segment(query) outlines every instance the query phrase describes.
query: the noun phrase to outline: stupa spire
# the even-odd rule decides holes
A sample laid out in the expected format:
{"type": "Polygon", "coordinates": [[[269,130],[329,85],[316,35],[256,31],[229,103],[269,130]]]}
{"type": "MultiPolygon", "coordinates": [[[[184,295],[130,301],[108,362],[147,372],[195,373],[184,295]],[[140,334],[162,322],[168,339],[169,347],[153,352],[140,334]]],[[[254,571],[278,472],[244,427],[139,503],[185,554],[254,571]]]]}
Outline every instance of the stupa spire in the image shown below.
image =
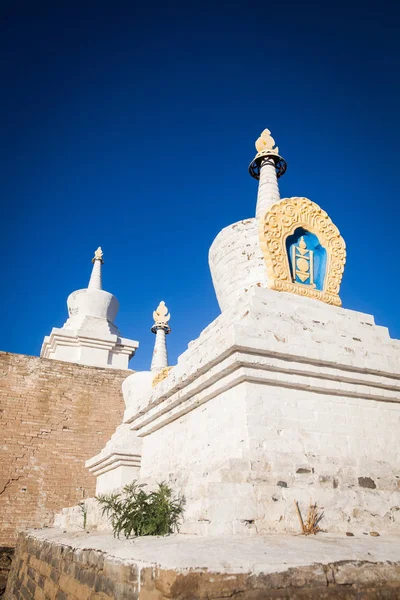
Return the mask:
{"type": "Polygon", "coordinates": [[[168,358],[166,342],[166,335],[170,333],[171,330],[168,324],[170,319],[170,315],[164,301],[161,301],[157,309],[153,313],[154,324],[150,330],[156,335],[155,343],[151,365],[151,371],[157,371],[168,367],[168,358]]]}
{"type": "Polygon", "coordinates": [[[96,251],[95,250],[94,256],[92,260],[93,266],[91,275],[88,286],[88,289],[102,290],[102,281],[101,266],[104,262],[102,256],[103,258],[103,253],[100,245],[96,251]]]}
{"type": "Polygon", "coordinates": [[[249,171],[252,177],[259,180],[259,186],[257,199],[256,218],[262,218],[270,206],[280,201],[280,193],[277,179],[285,173],[287,166],[285,161],[279,154],[279,148],[277,147],[269,129],[265,129],[255,143],[257,153],[249,167],[249,171]]]}

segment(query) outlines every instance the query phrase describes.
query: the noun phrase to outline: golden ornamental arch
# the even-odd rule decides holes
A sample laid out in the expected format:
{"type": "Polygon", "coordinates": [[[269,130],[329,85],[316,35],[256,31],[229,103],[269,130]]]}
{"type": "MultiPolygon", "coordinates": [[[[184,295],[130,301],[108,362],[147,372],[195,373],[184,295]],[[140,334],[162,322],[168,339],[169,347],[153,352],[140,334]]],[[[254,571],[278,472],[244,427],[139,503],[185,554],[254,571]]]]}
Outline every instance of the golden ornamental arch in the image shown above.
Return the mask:
{"type": "Polygon", "coordinates": [[[295,293],[304,296],[315,298],[330,304],[341,306],[339,291],[346,260],[346,248],[344,240],[326,212],[308,198],[294,197],[281,200],[269,209],[260,223],[260,241],[267,269],[270,289],[295,293]],[[286,239],[301,227],[316,235],[327,254],[327,259],[323,290],[318,290],[309,286],[295,283],[292,278],[286,247],[286,239]]]}

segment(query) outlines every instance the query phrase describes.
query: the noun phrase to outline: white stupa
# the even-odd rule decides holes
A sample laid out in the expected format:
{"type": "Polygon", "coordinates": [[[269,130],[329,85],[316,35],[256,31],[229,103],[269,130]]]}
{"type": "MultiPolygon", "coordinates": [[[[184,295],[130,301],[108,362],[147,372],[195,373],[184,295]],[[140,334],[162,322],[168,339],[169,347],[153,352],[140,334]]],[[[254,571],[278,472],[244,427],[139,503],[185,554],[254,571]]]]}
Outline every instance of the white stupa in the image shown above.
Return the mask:
{"type": "MultiPolygon", "coordinates": [[[[343,308],[339,292],[346,259],[346,244],[335,224],[318,204],[305,197],[280,198],[278,180],[287,168],[268,129],[256,140],[256,154],[249,167],[250,175],[259,182],[255,216],[225,227],[216,237],[210,248],[210,268],[221,314],[191,342],[172,368],[168,367],[166,344],[169,322],[168,308],[162,303],[154,313],[155,350],[150,372],[130,375],[122,384],[126,408],[123,421],[123,440],[117,435],[104,453],[85,464],[97,478],[97,492],[106,492],[135,479],[150,486],[165,480],[187,500],[180,533],[200,535],[258,535],[272,532],[290,534],[299,532],[297,505],[308,507],[311,499],[323,508],[328,531],[361,535],[371,531],[392,535],[400,534],[399,437],[400,409],[400,340],[391,339],[387,328],[376,325],[373,316],[343,308]]],[[[83,512],[76,508],[65,511],[58,522],[60,527],[81,526],[83,512]]]]}
{"type": "MultiPolygon", "coordinates": [[[[86,461],[86,466],[91,474],[96,476],[96,494],[110,493],[139,478],[143,441],[124,419],[100,453],[86,461]]],[[[122,384],[122,391],[127,413],[139,410],[141,406],[146,407],[148,403],[154,388],[159,382],[166,378],[171,368],[168,364],[166,337],[171,331],[169,326],[170,314],[163,300],[153,313],[154,323],[151,330],[156,336],[150,370],[136,372],[128,376],[122,384]]]]}
{"type": "Polygon", "coordinates": [[[68,312],[69,316],[62,328],[53,328],[49,336],[44,337],[40,357],[95,366],[127,369],[129,361],[138,347],[139,343],[133,340],[122,338],[118,329],[114,323],[119,307],[119,303],[116,297],[102,289],[102,280],[101,271],[103,262],[103,254],[100,247],[96,250],[93,260],[93,268],[88,287],[72,292],[67,299],[68,312]]]}

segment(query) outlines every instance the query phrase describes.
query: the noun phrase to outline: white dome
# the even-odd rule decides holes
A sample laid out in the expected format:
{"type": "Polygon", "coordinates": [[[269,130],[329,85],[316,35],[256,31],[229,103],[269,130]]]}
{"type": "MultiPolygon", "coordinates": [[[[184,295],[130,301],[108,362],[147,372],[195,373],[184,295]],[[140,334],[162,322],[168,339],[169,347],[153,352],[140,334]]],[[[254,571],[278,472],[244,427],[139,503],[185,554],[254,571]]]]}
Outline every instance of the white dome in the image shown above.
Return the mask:
{"type": "Polygon", "coordinates": [[[152,384],[155,374],[150,371],[144,371],[142,372],[135,372],[124,380],[122,384],[122,391],[126,408],[132,409],[133,407],[138,412],[140,406],[146,404],[152,392],[152,384]]]}
{"type": "Polygon", "coordinates": [[[256,285],[267,287],[268,280],[266,267],[259,240],[259,221],[255,218],[251,218],[233,224],[221,230],[211,245],[209,252],[209,264],[215,291],[221,312],[232,306],[241,292],[256,285]]]}
{"type": "Polygon", "coordinates": [[[81,289],[71,293],[67,299],[68,313],[71,318],[75,317],[88,316],[105,319],[113,323],[119,310],[119,303],[116,297],[110,293],[103,290],[91,289],[81,289]]]}

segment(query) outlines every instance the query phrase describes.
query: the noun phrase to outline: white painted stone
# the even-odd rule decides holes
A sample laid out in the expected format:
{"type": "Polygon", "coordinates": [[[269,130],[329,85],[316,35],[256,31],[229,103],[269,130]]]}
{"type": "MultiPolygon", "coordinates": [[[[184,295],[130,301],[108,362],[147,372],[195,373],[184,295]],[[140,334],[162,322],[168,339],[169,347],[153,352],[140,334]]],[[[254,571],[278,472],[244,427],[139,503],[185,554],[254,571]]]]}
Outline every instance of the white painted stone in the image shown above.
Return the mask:
{"type": "Polygon", "coordinates": [[[124,400],[126,407],[135,410],[138,405],[142,402],[147,403],[152,392],[152,382],[155,374],[150,371],[142,371],[140,372],[136,372],[126,378],[122,384],[122,391],[124,400]]]}
{"type": "Polygon", "coordinates": [[[74,532],[87,531],[95,531],[108,532],[112,531],[111,524],[106,515],[102,515],[102,507],[94,497],[82,500],[81,504],[73,507],[63,508],[61,512],[55,515],[54,527],[59,528],[64,531],[74,532]]]}
{"type": "Polygon", "coordinates": [[[214,240],[209,251],[209,262],[214,288],[221,311],[225,311],[235,304],[240,296],[247,290],[255,286],[267,287],[268,279],[266,267],[259,240],[259,227],[257,219],[253,218],[238,222],[223,229],[214,240]]]}

